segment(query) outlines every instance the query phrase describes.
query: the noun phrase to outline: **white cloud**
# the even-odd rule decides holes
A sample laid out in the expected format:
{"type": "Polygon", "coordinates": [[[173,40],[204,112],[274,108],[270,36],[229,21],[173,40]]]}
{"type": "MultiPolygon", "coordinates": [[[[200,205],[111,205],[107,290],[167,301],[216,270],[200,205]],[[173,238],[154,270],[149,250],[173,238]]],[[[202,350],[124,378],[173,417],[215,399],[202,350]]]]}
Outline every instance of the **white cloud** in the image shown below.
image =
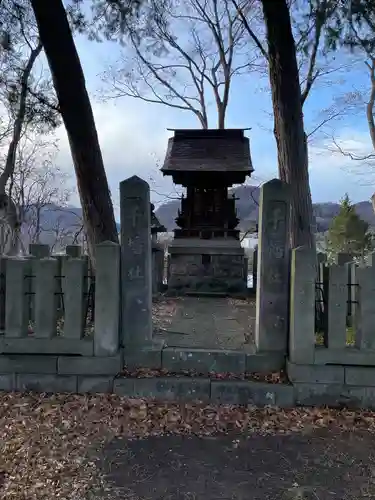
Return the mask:
{"type": "Polygon", "coordinates": [[[315,143],[309,147],[310,169],[310,181],[314,201],[336,201],[347,192],[352,200],[356,202],[369,199],[375,188],[375,164],[373,160],[356,161],[341,152],[350,153],[358,157],[363,157],[371,153],[371,145],[368,132],[349,128],[343,128],[337,132],[334,139],[327,138],[315,143]]]}
{"type": "MultiPolygon", "coordinates": [[[[356,202],[369,199],[375,189],[375,163],[353,161],[338,151],[331,138],[323,138],[309,144],[309,174],[312,197],[314,202],[338,201],[347,192],[352,200],[356,202]]],[[[262,183],[277,176],[277,154],[275,142],[272,133],[267,132],[260,134],[259,141],[252,140],[252,157],[255,170],[252,177],[254,181],[258,178],[262,183]]],[[[347,128],[336,131],[335,140],[344,151],[349,151],[359,156],[368,154],[371,150],[369,137],[367,132],[347,128]]]]}
{"type": "MultiPolygon", "coordinates": [[[[118,183],[135,173],[149,182],[153,201],[158,204],[178,195],[179,188],[174,187],[170,178],[163,177],[159,170],[164,158],[168,138],[172,135],[166,128],[191,126],[190,117],[183,113],[160,106],[153,106],[129,98],[120,101],[103,103],[92,102],[96,125],[107,175],[113,197],[117,218],[119,214],[118,183]]],[[[369,199],[375,187],[375,162],[371,167],[365,162],[356,162],[341,154],[335,147],[331,138],[326,138],[309,144],[310,183],[314,202],[337,201],[347,192],[354,202],[369,199]]],[[[277,176],[277,156],[273,135],[265,132],[256,140],[252,139],[252,154],[255,171],[251,182],[255,184],[265,181],[277,176]]],[[[347,128],[337,132],[335,139],[342,149],[358,155],[367,155],[370,151],[370,143],[368,133],[347,128]]],[[[62,127],[56,132],[60,140],[60,151],[58,157],[58,164],[73,174],[71,178],[75,181],[69,146],[64,128],[62,127]]],[[[71,203],[78,203],[77,197],[71,203]]]]}
{"type": "MultiPolygon", "coordinates": [[[[158,169],[163,161],[168,138],[171,134],[166,127],[194,127],[199,125],[191,114],[172,109],[159,105],[153,105],[129,98],[100,104],[92,100],[96,124],[108,179],[116,208],[118,208],[118,182],[135,173],[150,182],[153,200],[158,201],[164,200],[166,195],[176,196],[170,178],[163,178],[158,169]]],[[[310,165],[310,182],[314,201],[337,201],[347,190],[354,201],[369,198],[373,188],[364,185],[365,181],[370,182],[375,178],[367,165],[361,165],[332,150],[332,142],[329,138],[315,141],[309,145],[310,165]],[[367,175],[360,176],[361,167],[367,175]]],[[[228,123],[234,124],[241,123],[249,124],[249,119],[257,124],[249,134],[255,171],[253,177],[254,183],[263,182],[277,175],[277,157],[275,143],[272,132],[272,120],[263,109],[266,104],[261,98],[261,94],[253,95],[247,88],[246,97],[240,84],[232,100],[228,123]],[[269,129],[262,129],[262,125],[270,123],[269,129]]],[[[106,65],[117,58],[120,49],[114,44],[94,44],[83,37],[77,37],[77,46],[89,90],[94,93],[100,88],[101,84],[98,74],[105,69],[106,65]]],[[[362,133],[350,128],[336,131],[336,138],[342,148],[360,154],[368,152],[370,144],[366,130],[362,133]]],[[[60,142],[59,164],[73,174],[73,170],[69,147],[64,128],[58,131],[60,142]]]]}
{"type": "MultiPolygon", "coordinates": [[[[164,178],[159,170],[165,154],[168,138],[172,134],[167,130],[168,113],[157,113],[155,109],[148,108],[146,112],[143,103],[134,104],[133,100],[129,99],[125,102],[92,103],[96,126],[107,176],[109,182],[115,205],[118,205],[118,186],[121,181],[132,175],[136,174],[148,181],[153,189],[161,193],[170,193],[172,189],[171,182],[164,178]]],[[[57,161],[64,169],[74,174],[69,145],[64,126],[57,131],[60,149],[57,161]]]]}

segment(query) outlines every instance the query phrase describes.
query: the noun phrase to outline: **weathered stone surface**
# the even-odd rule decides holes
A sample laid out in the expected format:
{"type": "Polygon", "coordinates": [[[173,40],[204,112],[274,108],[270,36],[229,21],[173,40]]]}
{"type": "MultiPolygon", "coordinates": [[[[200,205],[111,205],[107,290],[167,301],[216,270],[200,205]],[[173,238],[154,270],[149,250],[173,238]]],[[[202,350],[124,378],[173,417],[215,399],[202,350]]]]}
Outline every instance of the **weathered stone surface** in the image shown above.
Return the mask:
{"type": "Polygon", "coordinates": [[[96,258],[97,264],[95,288],[95,316],[94,339],[94,348],[96,356],[112,356],[118,352],[120,341],[119,331],[120,305],[120,246],[112,242],[105,242],[96,246],[96,258]]]}
{"type": "Polygon", "coordinates": [[[58,292],[56,276],[58,275],[58,260],[51,258],[45,258],[34,261],[33,268],[35,271],[35,336],[42,338],[49,339],[56,335],[57,328],[58,292]]]}
{"type": "Polygon", "coordinates": [[[64,269],[64,263],[69,257],[65,255],[58,255],[53,257],[58,261],[58,273],[56,277],[56,285],[58,296],[57,298],[58,308],[57,312],[58,320],[64,317],[66,309],[66,301],[63,294],[63,276],[67,276],[63,273],[64,269]]]}
{"type": "Polygon", "coordinates": [[[79,340],[59,338],[55,337],[46,341],[45,339],[37,338],[0,338],[0,353],[29,354],[74,354],[86,356],[93,356],[93,343],[92,339],[83,339],[79,340]]]}
{"type": "Polygon", "coordinates": [[[220,350],[173,348],[165,348],[162,352],[162,367],[173,372],[179,372],[185,370],[193,370],[201,374],[207,374],[211,372],[216,373],[223,373],[227,372],[240,374],[245,372],[245,354],[241,352],[225,350],[220,350]]]}
{"type": "Polygon", "coordinates": [[[6,337],[22,338],[26,336],[28,332],[28,328],[30,308],[28,292],[30,291],[30,278],[27,278],[31,272],[30,260],[16,257],[7,257],[6,288],[5,315],[5,333],[6,337]]]}
{"type": "Polygon", "coordinates": [[[54,374],[57,372],[57,356],[20,355],[14,354],[10,354],[8,355],[0,355],[0,373],[6,374],[7,373],[31,373],[54,374]]]}
{"type": "Polygon", "coordinates": [[[217,381],[213,380],[211,383],[211,401],[229,404],[251,404],[259,406],[264,406],[268,405],[284,407],[288,407],[293,406],[294,398],[293,387],[288,385],[276,384],[271,384],[249,381],[217,381]]]}
{"type": "Polygon", "coordinates": [[[94,376],[88,376],[84,377],[80,376],[78,378],[78,386],[77,393],[87,393],[91,394],[100,393],[113,393],[113,387],[114,377],[94,376]]]}
{"type": "MultiPolygon", "coordinates": [[[[87,276],[88,270],[87,261],[83,259],[73,258],[65,258],[62,262],[62,286],[64,302],[64,338],[79,339],[83,337],[85,322],[85,307],[86,299],[85,295],[87,291],[87,276]]],[[[100,266],[97,271],[100,272],[100,266]]],[[[100,308],[100,301],[99,304],[99,310],[100,308]]]]}
{"type": "Polygon", "coordinates": [[[356,312],[356,329],[355,346],[361,349],[375,349],[375,336],[374,332],[375,318],[375,309],[374,305],[375,289],[375,267],[371,266],[371,267],[358,268],[356,271],[358,283],[358,306],[356,312]]]}
{"type": "Polygon", "coordinates": [[[287,345],[288,317],[289,260],[289,241],[288,234],[290,207],[290,194],[286,185],[278,179],[274,179],[261,186],[259,216],[259,231],[257,289],[256,325],[255,340],[258,351],[286,351],[287,345]]]}
{"type": "Polygon", "coordinates": [[[143,368],[147,368],[160,369],[162,365],[162,349],[154,346],[147,348],[130,349],[124,348],[124,364],[128,369],[143,368]]]}
{"type": "Polygon", "coordinates": [[[5,292],[6,278],[6,266],[7,258],[4,256],[0,256],[0,331],[4,332],[5,328],[5,319],[6,315],[5,304],[5,298],[6,290],[5,292]]]}
{"type": "Polygon", "coordinates": [[[157,243],[153,243],[152,248],[152,288],[153,294],[157,294],[161,291],[163,286],[164,268],[164,248],[157,245],[157,243]]]}
{"type": "Polygon", "coordinates": [[[175,239],[169,247],[170,256],[168,289],[171,294],[175,289],[179,294],[192,293],[226,293],[231,294],[244,293],[246,289],[246,283],[244,279],[244,250],[238,240],[216,242],[212,240],[192,239],[181,240],[175,239]]]}
{"type": "Polygon", "coordinates": [[[8,373],[10,374],[0,374],[0,391],[5,391],[10,392],[16,390],[16,374],[12,373],[13,374],[8,373]]]}
{"type": "Polygon", "coordinates": [[[121,236],[121,273],[122,293],[121,304],[122,326],[122,344],[143,344],[152,340],[152,280],[150,210],[150,193],[148,183],[136,176],[134,176],[120,183],[121,236]]]}
{"type": "Polygon", "coordinates": [[[289,340],[289,354],[291,362],[306,364],[313,363],[315,346],[315,291],[316,269],[316,260],[315,251],[305,247],[299,247],[292,250],[291,268],[290,279],[291,283],[290,296],[290,317],[289,340]]]}
{"type": "Polygon", "coordinates": [[[27,391],[55,393],[56,392],[64,392],[73,393],[77,392],[77,377],[75,376],[54,375],[42,374],[17,374],[16,385],[17,390],[23,392],[27,391]]]}
{"type": "Polygon", "coordinates": [[[156,398],[170,400],[208,400],[210,393],[210,381],[207,379],[195,378],[186,378],[186,379],[170,377],[164,378],[155,378],[152,383],[149,382],[153,379],[135,379],[135,395],[140,397],[148,395],[156,398]]]}
{"type": "Polygon", "coordinates": [[[331,348],[344,348],[346,345],[346,326],[347,310],[348,288],[348,269],[342,265],[333,265],[328,268],[328,326],[327,347],[331,348]]]}
{"type": "Polygon", "coordinates": [[[129,397],[133,397],[135,393],[135,387],[134,383],[135,379],[133,378],[116,378],[114,379],[113,388],[113,392],[118,395],[121,396],[129,397]]]}
{"type": "Polygon", "coordinates": [[[299,382],[312,383],[331,384],[344,383],[344,366],[320,365],[301,365],[292,363],[288,361],[287,364],[287,371],[288,377],[292,383],[299,382]]]}
{"type": "Polygon", "coordinates": [[[314,364],[327,364],[360,365],[375,366],[375,350],[360,350],[354,347],[347,347],[343,349],[330,349],[322,347],[316,347],[314,355],[314,364]]]}
{"type": "Polygon", "coordinates": [[[364,395],[362,401],[363,408],[374,410],[375,408],[375,391],[374,387],[364,387],[363,389],[364,395]]]}
{"type": "Polygon", "coordinates": [[[38,259],[46,258],[50,256],[50,249],[49,245],[45,244],[35,244],[31,243],[30,245],[29,243],[29,254],[33,257],[37,258],[38,259]]]}
{"type": "Polygon", "coordinates": [[[81,245],[67,245],[66,248],[65,252],[67,256],[68,256],[71,258],[81,258],[82,254],[82,249],[81,245]]]}
{"type": "Polygon", "coordinates": [[[345,369],[345,382],[347,385],[364,386],[375,386],[375,367],[365,367],[347,366],[343,369],[345,369]]]}
{"type": "Polygon", "coordinates": [[[296,405],[307,406],[317,406],[342,407],[359,408],[365,406],[366,391],[364,387],[349,387],[342,384],[323,384],[301,383],[294,384],[295,399],[296,405]]]}
{"type": "Polygon", "coordinates": [[[345,264],[347,270],[348,292],[347,315],[346,322],[347,320],[347,326],[354,326],[354,322],[357,315],[357,297],[358,293],[357,280],[357,271],[358,265],[354,262],[345,264]]]}
{"type": "Polygon", "coordinates": [[[122,379],[116,379],[114,383],[114,392],[120,395],[139,397],[145,397],[154,398],[160,400],[181,400],[185,401],[198,400],[208,400],[210,395],[210,383],[209,379],[195,378],[158,377],[154,378],[122,379]]]}
{"type": "Polygon", "coordinates": [[[70,375],[117,375],[122,369],[122,354],[110,357],[100,357],[70,356],[62,356],[58,358],[57,365],[59,374],[70,375]]]}
{"type": "Polygon", "coordinates": [[[285,364],[285,355],[282,353],[274,352],[264,352],[253,354],[246,354],[246,372],[253,373],[265,373],[276,372],[284,368],[285,364]]]}

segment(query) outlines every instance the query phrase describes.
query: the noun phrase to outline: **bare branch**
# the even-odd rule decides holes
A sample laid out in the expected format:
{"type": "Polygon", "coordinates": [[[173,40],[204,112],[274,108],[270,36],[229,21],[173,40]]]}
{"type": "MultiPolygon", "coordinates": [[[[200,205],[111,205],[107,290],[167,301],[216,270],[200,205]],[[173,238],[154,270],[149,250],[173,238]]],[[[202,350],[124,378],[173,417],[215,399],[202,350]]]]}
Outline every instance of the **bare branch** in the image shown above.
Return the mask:
{"type": "Polygon", "coordinates": [[[363,161],[371,159],[375,159],[375,153],[371,153],[366,155],[357,155],[348,151],[343,150],[339,144],[337,142],[334,137],[332,137],[332,141],[334,144],[338,152],[339,152],[344,156],[350,158],[351,160],[358,161],[363,161]]]}
{"type": "Polygon", "coordinates": [[[141,19],[136,31],[129,25],[129,45],[134,54],[133,59],[122,58],[117,68],[112,68],[103,74],[103,80],[109,91],[102,93],[105,98],[118,98],[124,96],[129,96],[152,103],[157,103],[183,110],[188,110],[198,118],[203,128],[208,128],[208,114],[207,109],[211,94],[214,98],[217,111],[217,121],[220,128],[225,127],[225,117],[228,104],[232,79],[254,66],[254,60],[249,59],[247,44],[244,27],[236,8],[232,4],[232,0],[188,0],[183,4],[177,4],[172,0],[164,0],[162,8],[157,0],[150,0],[152,7],[156,12],[151,27],[141,19]]]}
{"type": "Polygon", "coordinates": [[[27,90],[30,95],[31,95],[37,99],[40,103],[49,108],[53,111],[57,113],[60,113],[61,111],[59,107],[48,101],[48,99],[42,94],[38,92],[35,92],[29,85],[27,89],[27,90]]]}
{"type": "Polygon", "coordinates": [[[261,53],[264,58],[268,61],[268,54],[266,50],[263,46],[262,44],[251,28],[243,11],[243,10],[238,4],[236,0],[232,0],[232,2],[236,9],[240,17],[247,32],[261,53]]]}

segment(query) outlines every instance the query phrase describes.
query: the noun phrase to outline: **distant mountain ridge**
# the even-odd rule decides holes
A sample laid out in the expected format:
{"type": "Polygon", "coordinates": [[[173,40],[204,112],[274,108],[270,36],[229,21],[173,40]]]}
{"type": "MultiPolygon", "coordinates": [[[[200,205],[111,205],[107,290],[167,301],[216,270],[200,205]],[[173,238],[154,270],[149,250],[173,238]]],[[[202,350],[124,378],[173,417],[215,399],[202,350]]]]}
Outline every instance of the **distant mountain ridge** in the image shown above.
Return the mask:
{"type": "MultiPolygon", "coordinates": [[[[48,204],[39,210],[34,206],[29,207],[25,217],[25,221],[22,225],[21,231],[22,237],[22,242],[25,247],[34,240],[37,232],[37,221],[39,217],[40,234],[39,241],[42,244],[48,244],[55,251],[63,250],[65,246],[74,243],[79,244],[82,240],[82,208],[70,206],[63,207],[53,204],[48,204]]],[[[118,231],[121,226],[117,223],[118,231]]]]}
{"type": "MultiPolygon", "coordinates": [[[[243,185],[230,190],[231,194],[235,193],[236,199],[236,205],[238,216],[240,220],[239,227],[241,230],[245,231],[258,221],[258,208],[260,189],[255,186],[243,185]]],[[[313,208],[318,232],[323,232],[327,231],[333,218],[338,214],[340,206],[338,203],[330,202],[325,203],[319,203],[313,204],[313,208]]],[[[161,223],[167,227],[168,231],[172,231],[176,226],[175,221],[180,204],[179,200],[171,200],[159,206],[155,213],[161,223]]],[[[362,201],[355,205],[356,210],[359,217],[370,224],[370,226],[375,227],[375,215],[370,201],[362,201]]]]}
{"type": "MultiPolygon", "coordinates": [[[[68,244],[72,244],[75,234],[80,231],[82,220],[82,209],[77,207],[61,207],[51,204],[42,208],[40,212],[40,242],[54,247],[55,252],[61,250],[68,244]]],[[[260,188],[252,186],[240,186],[230,191],[237,197],[236,203],[238,215],[240,219],[239,229],[246,231],[258,221],[258,208],[260,188]]],[[[339,204],[332,202],[313,204],[318,233],[327,231],[332,220],[339,212],[339,204]]],[[[179,200],[171,200],[159,206],[155,213],[161,224],[165,225],[169,232],[176,227],[175,220],[180,204],[179,200]]],[[[362,201],[355,205],[358,215],[375,229],[375,216],[370,201],[362,201]]],[[[25,246],[30,243],[32,234],[35,230],[35,222],[36,216],[35,209],[31,208],[27,215],[27,219],[22,228],[22,239],[25,246]]],[[[116,223],[119,230],[120,224],[116,223]]]]}

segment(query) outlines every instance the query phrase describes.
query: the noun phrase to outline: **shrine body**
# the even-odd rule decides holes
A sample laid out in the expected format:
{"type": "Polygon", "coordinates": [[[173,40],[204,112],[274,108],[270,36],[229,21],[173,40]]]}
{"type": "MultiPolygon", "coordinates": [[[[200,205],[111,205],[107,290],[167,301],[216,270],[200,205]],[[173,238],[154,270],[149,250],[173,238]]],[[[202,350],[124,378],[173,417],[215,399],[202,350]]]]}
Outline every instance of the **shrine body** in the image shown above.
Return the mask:
{"type": "Polygon", "coordinates": [[[191,292],[208,292],[235,293],[245,291],[247,278],[244,251],[240,243],[240,232],[237,227],[239,222],[236,211],[236,198],[228,193],[228,189],[235,184],[242,184],[253,171],[250,154],[249,139],[245,137],[243,129],[174,130],[174,136],[169,139],[165,161],[161,170],[163,174],[172,176],[173,182],[186,188],[186,195],[181,196],[181,204],[176,221],[173,241],[169,247],[169,271],[168,288],[184,293],[191,292]]]}

